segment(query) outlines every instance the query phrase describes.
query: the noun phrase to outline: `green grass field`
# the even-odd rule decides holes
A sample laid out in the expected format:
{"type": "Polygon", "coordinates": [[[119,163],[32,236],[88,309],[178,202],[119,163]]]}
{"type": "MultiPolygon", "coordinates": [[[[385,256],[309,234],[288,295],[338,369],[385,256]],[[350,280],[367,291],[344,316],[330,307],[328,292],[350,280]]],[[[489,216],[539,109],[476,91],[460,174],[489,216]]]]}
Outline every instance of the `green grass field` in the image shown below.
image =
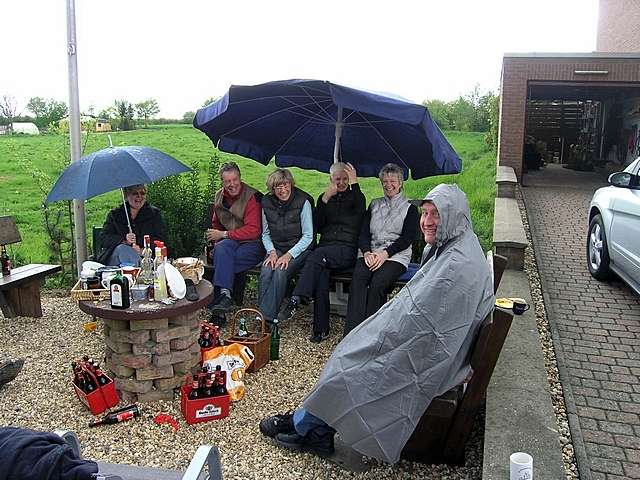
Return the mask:
{"type": "MultiPolygon", "coordinates": [[[[10,215],[16,218],[23,240],[20,244],[11,246],[10,253],[27,262],[47,262],[49,258],[43,216],[42,201],[64,167],[69,150],[67,137],[60,135],[20,136],[0,136],[0,215],[10,215]],[[34,165],[43,175],[34,176],[34,165]]],[[[443,176],[405,182],[405,192],[408,197],[421,199],[430,188],[439,183],[457,183],[469,198],[475,230],[485,250],[491,248],[495,186],[495,154],[485,147],[482,133],[446,132],[447,137],[463,160],[463,172],[458,175],[443,176]]],[[[196,165],[205,173],[212,155],[217,151],[206,136],[189,125],[171,125],[126,132],[115,132],[111,134],[114,146],[129,145],[140,145],[154,147],[167,153],[189,165],[196,165]]],[[[240,165],[244,181],[263,191],[266,176],[274,167],[273,162],[268,166],[234,155],[218,152],[221,161],[234,160],[240,165]]],[[[111,192],[86,201],[86,214],[89,239],[91,225],[102,225],[107,212],[119,202],[119,192],[111,192]]],[[[316,198],[327,184],[327,174],[293,168],[296,184],[316,198]]],[[[83,155],[107,147],[109,143],[106,133],[83,135],[83,155]]],[[[382,195],[379,180],[372,178],[361,179],[361,186],[368,200],[382,195]]]]}

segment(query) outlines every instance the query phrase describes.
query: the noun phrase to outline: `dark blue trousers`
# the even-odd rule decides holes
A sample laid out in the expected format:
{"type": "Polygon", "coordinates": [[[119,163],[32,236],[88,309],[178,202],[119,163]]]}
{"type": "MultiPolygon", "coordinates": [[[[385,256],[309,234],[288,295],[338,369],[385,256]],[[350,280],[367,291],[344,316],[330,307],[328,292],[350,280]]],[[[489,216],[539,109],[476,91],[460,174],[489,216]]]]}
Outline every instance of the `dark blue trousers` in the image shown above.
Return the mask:
{"type": "Polygon", "coordinates": [[[214,269],[213,284],[216,289],[225,288],[231,291],[233,288],[234,278],[237,273],[243,272],[255,266],[264,259],[265,252],[261,241],[257,240],[243,243],[229,239],[224,239],[215,244],[213,255],[213,265],[214,269]]]}

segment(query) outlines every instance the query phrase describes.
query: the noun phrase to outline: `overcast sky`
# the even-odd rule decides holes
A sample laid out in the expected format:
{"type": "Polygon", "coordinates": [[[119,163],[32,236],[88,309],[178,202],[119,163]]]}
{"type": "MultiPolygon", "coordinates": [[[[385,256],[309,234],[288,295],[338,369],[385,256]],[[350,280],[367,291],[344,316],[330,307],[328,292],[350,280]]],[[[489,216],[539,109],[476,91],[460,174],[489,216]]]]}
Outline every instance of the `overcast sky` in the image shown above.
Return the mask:
{"type": "MultiPolygon", "coordinates": [[[[325,0],[312,2],[301,0],[201,0],[76,0],[80,104],[82,112],[93,106],[99,111],[121,97],[135,103],[150,97],[159,101],[162,116],[178,118],[189,110],[197,110],[206,98],[221,96],[231,84],[253,84],[288,78],[314,78],[400,95],[418,103],[433,98],[450,100],[470,91],[477,82],[483,90],[499,88],[502,55],[506,52],[589,52],[595,50],[598,0],[438,0],[393,1],[325,0]]],[[[24,114],[26,101],[33,96],[50,97],[68,102],[66,0],[2,0],[0,4],[3,44],[0,71],[0,95],[14,95],[24,114]]]]}

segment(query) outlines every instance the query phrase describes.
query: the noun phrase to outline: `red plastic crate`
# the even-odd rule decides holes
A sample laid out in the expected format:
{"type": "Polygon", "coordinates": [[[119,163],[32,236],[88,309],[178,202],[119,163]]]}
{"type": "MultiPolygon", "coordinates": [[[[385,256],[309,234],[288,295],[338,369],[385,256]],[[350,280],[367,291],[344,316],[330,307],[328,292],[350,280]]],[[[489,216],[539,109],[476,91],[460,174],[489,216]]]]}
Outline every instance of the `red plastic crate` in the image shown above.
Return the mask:
{"type": "Polygon", "coordinates": [[[93,415],[98,415],[110,408],[116,406],[119,402],[119,397],[112,380],[107,385],[97,388],[94,392],[87,394],[80,389],[75,383],[71,382],[76,394],[81,402],[90,410],[93,415]]]}
{"type": "Polygon", "coordinates": [[[181,410],[187,424],[192,424],[225,418],[229,415],[229,408],[230,402],[229,395],[222,395],[193,400],[189,400],[188,396],[192,389],[190,382],[181,387],[181,410]]]}

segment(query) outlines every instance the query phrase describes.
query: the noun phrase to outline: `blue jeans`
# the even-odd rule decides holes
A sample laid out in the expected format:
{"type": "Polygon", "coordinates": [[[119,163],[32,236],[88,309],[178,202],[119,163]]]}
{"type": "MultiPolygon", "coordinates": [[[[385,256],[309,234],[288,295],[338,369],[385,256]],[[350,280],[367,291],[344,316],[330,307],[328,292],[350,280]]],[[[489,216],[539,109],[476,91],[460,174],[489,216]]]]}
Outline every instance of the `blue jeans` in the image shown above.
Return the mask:
{"type": "Polygon", "coordinates": [[[307,412],[304,408],[296,409],[293,415],[293,423],[296,431],[299,435],[304,436],[311,430],[316,430],[318,434],[322,435],[331,432],[335,432],[335,430],[319,418],[307,412]]]}
{"type": "MultiPolygon", "coordinates": [[[[309,250],[303,252],[297,257],[290,260],[288,268],[284,270],[279,269],[275,270],[268,266],[262,265],[259,279],[258,290],[258,309],[264,314],[266,319],[271,320],[277,316],[280,305],[285,296],[288,282],[302,267],[309,253],[309,250]]],[[[279,257],[283,252],[277,251],[279,257]]]]}
{"type": "Polygon", "coordinates": [[[264,257],[264,249],[260,240],[257,240],[244,243],[229,239],[224,239],[215,244],[213,255],[213,264],[214,268],[213,283],[214,287],[232,290],[235,274],[249,269],[259,263],[264,257]]]}
{"type": "Polygon", "coordinates": [[[139,254],[129,245],[120,243],[115,249],[109,258],[108,265],[113,266],[119,266],[122,264],[130,266],[140,266],[140,262],[141,258],[139,254]]]}

